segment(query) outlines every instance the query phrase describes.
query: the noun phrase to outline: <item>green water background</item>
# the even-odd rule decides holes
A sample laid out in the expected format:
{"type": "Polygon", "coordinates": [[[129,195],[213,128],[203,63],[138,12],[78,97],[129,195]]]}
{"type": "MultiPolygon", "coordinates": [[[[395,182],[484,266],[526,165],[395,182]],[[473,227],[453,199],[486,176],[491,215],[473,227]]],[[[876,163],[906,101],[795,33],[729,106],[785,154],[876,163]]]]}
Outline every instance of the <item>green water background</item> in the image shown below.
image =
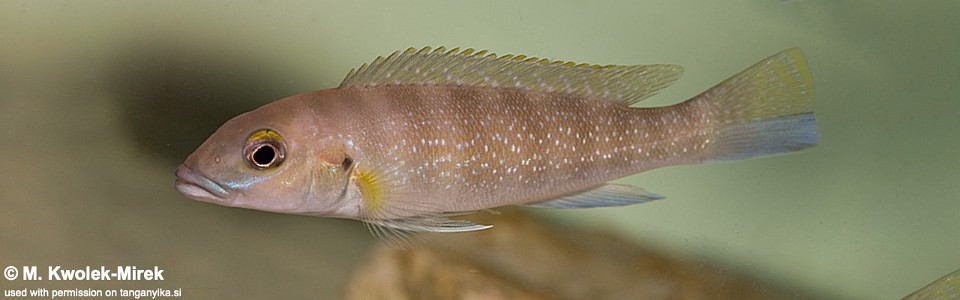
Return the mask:
{"type": "Polygon", "coordinates": [[[960,1],[315,1],[293,2],[253,1],[1,1],[0,6],[0,248],[0,266],[158,265],[167,270],[165,282],[101,283],[0,281],[1,289],[31,287],[182,288],[188,297],[335,298],[351,269],[375,243],[360,223],[230,209],[186,200],[172,189],[173,168],[226,118],[287,95],[335,86],[348,70],[381,55],[411,46],[439,45],[471,47],[598,64],[677,63],[687,68],[683,79],[644,105],[671,104],[692,96],[765,57],[788,47],[802,47],[814,75],[821,146],[799,154],[724,164],[674,167],[652,171],[622,180],[668,196],[668,200],[627,208],[541,212],[577,226],[607,228],[676,256],[713,263],[769,281],[831,298],[898,298],[960,267],[960,87],[960,1]]]}

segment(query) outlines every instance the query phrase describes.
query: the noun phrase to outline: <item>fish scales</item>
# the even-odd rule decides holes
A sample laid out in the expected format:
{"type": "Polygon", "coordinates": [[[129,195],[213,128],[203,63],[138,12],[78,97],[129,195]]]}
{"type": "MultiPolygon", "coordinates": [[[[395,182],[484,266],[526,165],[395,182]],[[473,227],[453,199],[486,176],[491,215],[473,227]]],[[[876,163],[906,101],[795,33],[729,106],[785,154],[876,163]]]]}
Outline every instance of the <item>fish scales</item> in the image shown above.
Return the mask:
{"type": "MultiPolygon", "coordinates": [[[[542,201],[558,193],[565,194],[601,184],[607,181],[661,166],[697,161],[709,136],[711,119],[697,117],[697,107],[691,103],[660,108],[626,108],[603,100],[573,97],[556,93],[538,93],[515,89],[488,89],[436,86],[390,87],[339,89],[322,101],[314,101],[324,120],[343,118],[348,138],[356,145],[376,145],[360,150],[367,165],[389,170],[410,195],[436,195],[442,197],[435,208],[445,211],[477,210],[495,206],[542,201]],[[339,101],[350,105],[338,105],[343,111],[327,109],[328,101],[339,101]]],[[[423,199],[411,198],[398,201],[419,201],[423,199]]]]}
{"type": "Polygon", "coordinates": [[[649,97],[679,78],[682,68],[672,65],[600,66],[551,61],[523,56],[497,56],[483,51],[410,48],[351,71],[338,88],[310,92],[281,99],[227,121],[177,168],[176,189],[191,198],[210,203],[284,213],[356,219],[368,225],[374,234],[398,245],[408,241],[410,232],[459,232],[485,229],[491,226],[448,218],[452,215],[508,205],[557,208],[585,208],[637,204],[663,198],[637,187],[607,183],[615,179],[663,166],[735,160],[802,150],[818,144],[813,105],[812,79],[799,49],[789,49],[768,58],[687,101],[664,107],[634,108],[630,105],[649,97]]]}

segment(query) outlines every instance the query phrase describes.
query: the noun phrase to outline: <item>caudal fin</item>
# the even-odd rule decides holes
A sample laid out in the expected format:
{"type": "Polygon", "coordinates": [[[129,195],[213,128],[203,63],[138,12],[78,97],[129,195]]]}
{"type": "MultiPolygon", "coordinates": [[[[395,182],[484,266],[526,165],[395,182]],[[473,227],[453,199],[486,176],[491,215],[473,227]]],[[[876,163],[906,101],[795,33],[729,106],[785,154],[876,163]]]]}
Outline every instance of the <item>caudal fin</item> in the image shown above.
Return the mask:
{"type": "Polygon", "coordinates": [[[801,51],[796,48],[783,51],[764,60],[719,84],[691,100],[702,108],[709,110],[716,119],[716,130],[712,144],[705,153],[704,161],[728,161],[801,150],[816,145],[819,139],[813,114],[814,102],[812,80],[801,51]]]}

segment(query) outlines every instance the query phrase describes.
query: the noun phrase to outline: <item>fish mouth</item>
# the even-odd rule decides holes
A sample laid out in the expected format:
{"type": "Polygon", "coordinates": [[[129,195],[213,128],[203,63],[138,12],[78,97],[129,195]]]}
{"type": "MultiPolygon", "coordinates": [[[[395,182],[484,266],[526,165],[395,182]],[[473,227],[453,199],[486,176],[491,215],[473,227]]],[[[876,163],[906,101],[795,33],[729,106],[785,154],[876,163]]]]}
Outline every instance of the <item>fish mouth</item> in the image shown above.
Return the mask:
{"type": "Polygon", "coordinates": [[[217,183],[194,171],[185,165],[180,165],[176,170],[175,174],[177,178],[174,184],[175,188],[182,194],[188,197],[198,200],[212,202],[226,202],[230,197],[230,192],[217,183]]]}

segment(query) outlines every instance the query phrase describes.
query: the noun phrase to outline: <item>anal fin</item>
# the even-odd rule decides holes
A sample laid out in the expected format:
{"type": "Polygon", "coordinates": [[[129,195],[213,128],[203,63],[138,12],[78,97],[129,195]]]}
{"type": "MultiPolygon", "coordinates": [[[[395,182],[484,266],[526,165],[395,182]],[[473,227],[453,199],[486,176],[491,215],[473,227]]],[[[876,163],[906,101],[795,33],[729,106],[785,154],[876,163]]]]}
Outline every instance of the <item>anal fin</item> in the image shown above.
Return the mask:
{"type": "Polygon", "coordinates": [[[524,206],[544,208],[583,208],[606,207],[630,205],[643,203],[664,198],[663,196],[656,194],[634,186],[615,184],[606,184],[596,187],[580,191],[554,199],[534,203],[524,204],[524,206]]]}

